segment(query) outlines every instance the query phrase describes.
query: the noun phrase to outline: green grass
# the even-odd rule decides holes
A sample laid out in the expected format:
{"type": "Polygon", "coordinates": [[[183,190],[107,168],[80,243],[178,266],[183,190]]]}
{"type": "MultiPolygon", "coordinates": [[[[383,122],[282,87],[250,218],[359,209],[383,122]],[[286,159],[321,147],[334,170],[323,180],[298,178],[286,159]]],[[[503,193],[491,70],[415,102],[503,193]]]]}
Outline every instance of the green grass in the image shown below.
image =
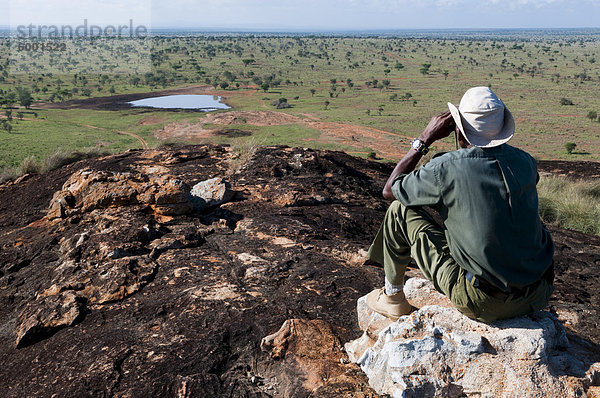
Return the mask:
{"type": "Polygon", "coordinates": [[[68,151],[74,151],[92,147],[99,147],[108,152],[119,152],[132,148],[141,148],[141,144],[133,137],[117,134],[118,130],[137,134],[144,138],[152,148],[159,142],[154,136],[154,131],[160,129],[164,124],[187,120],[198,120],[198,113],[157,112],[145,113],[138,111],[93,111],[80,109],[68,110],[51,109],[53,110],[36,110],[37,118],[29,114],[24,115],[27,120],[12,120],[13,129],[11,134],[0,130],[0,169],[19,166],[25,158],[33,156],[39,159],[43,159],[58,150],[68,151]],[[150,116],[155,116],[159,122],[149,125],[139,125],[140,121],[150,116]]]}
{"type": "Polygon", "coordinates": [[[590,234],[600,235],[600,181],[574,181],[560,176],[544,176],[539,181],[538,188],[540,215],[545,222],[564,228],[571,229],[590,234]]]}
{"type": "MultiPolygon", "coordinates": [[[[108,96],[113,85],[117,94],[133,93],[227,81],[232,85],[240,84],[240,89],[215,90],[236,110],[276,110],[269,103],[284,96],[293,107],[282,112],[303,117],[306,113],[323,121],[355,125],[388,131],[405,137],[387,137],[401,154],[411,138],[419,134],[432,116],[447,109],[446,102],[458,103],[465,90],[474,85],[490,85],[510,108],[517,121],[517,131],[512,142],[538,158],[600,161],[600,123],[586,118],[590,111],[600,112],[600,40],[598,36],[501,37],[493,40],[466,36],[465,40],[401,38],[349,37],[157,37],[153,46],[155,65],[148,82],[143,74],[138,85],[131,84],[132,74],[93,74],[13,75],[9,74],[6,41],[0,41],[0,91],[15,92],[17,87],[29,88],[36,102],[49,102],[57,92],[68,92],[71,98],[86,98],[81,92],[89,88],[92,96],[108,96]],[[257,84],[254,80],[275,82],[267,91],[251,89],[257,84]],[[365,85],[375,79],[379,82],[390,80],[389,88],[365,85]],[[577,147],[573,154],[567,154],[564,147],[565,142],[575,142],[577,147]],[[410,92],[413,97],[407,101],[390,99],[394,94],[399,98],[410,92]],[[423,63],[431,64],[430,73],[425,75],[420,72],[423,63]],[[255,65],[244,66],[242,59],[255,58],[255,65]],[[573,101],[573,106],[560,105],[563,96],[573,101]],[[396,62],[401,62],[404,68],[395,69],[396,62]],[[325,101],[331,102],[325,110],[325,101]]],[[[95,147],[114,152],[142,146],[136,139],[115,133],[122,130],[140,135],[152,146],[160,144],[153,134],[169,123],[201,123],[204,115],[187,112],[132,110],[122,111],[37,109],[37,119],[29,112],[24,116],[33,120],[13,121],[13,134],[0,130],[0,169],[19,167],[25,158],[43,159],[58,149],[66,151],[95,147]],[[157,119],[143,126],[139,123],[150,117],[157,119]]],[[[373,150],[369,145],[350,147],[334,140],[326,143],[317,139],[322,132],[300,125],[256,127],[235,125],[235,128],[249,129],[257,140],[270,144],[282,144],[362,152],[363,157],[373,150]]],[[[244,138],[231,139],[216,136],[207,141],[234,143],[244,138]]],[[[14,118],[23,109],[12,109],[14,118]]]]}

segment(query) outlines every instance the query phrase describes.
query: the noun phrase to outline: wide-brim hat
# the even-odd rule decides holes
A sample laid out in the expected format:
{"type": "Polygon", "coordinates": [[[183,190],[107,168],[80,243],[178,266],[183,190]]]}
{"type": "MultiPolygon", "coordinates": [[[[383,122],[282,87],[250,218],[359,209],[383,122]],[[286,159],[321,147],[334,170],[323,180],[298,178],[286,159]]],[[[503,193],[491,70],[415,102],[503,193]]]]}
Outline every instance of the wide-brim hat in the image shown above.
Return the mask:
{"type": "Polygon", "coordinates": [[[487,87],[475,87],[468,90],[462,98],[458,108],[454,104],[448,103],[449,109],[456,124],[468,142],[474,146],[486,148],[498,146],[507,142],[513,137],[515,129],[515,124],[514,119],[511,113],[505,105],[496,95],[492,90],[487,87]]]}

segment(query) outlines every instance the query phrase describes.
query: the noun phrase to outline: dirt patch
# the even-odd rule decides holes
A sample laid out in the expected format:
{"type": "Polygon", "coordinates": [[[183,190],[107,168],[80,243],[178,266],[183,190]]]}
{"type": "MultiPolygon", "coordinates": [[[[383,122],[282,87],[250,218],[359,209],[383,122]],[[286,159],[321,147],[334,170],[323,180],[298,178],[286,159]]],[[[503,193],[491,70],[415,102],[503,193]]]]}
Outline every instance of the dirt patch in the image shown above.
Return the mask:
{"type": "Polygon", "coordinates": [[[165,118],[160,117],[156,116],[147,116],[143,118],[138,122],[138,125],[143,126],[153,125],[165,122],[165,118]]]}
{"type": "Polygon", "coordinates": [[[216,130],[214,129],[207,129],[203,128],[204,123],[198,123],[194,124],[175,122],[176,123],[171,123],[156,131],[154,134],[157,139],[164,140],[171,139],[188,140],[196,142],[200,142],[204,139],[211,137],[216,130]]]}
{"type": "Polygon", "coordinates": [[[225,125],[238,124],[248,124],[256,126],[267,126],[293,124],[302,124],[305,120],[296,116],[280,112],[268,111],[232,111],[230,112],[209,114],[202,122],[205,123],[225,125]]]}
{"type": "MultiPolygon", "coordinates": [[[[174,138],[191,140],[204,139],[214,135],[223,135],[219,133],[223,129],[206,129],[201,126],[207,124],[221,125],[225,126],[236,125],[270,126],[295,124],[304,126],[323,132],[317,139],[306,139],[307,142],[316,142],[350,147],[362,150],[352,153],[362,153],[366,147],[373,149],[379,157],[396,160],[400,159],[403,155],[413,137],[379,129],[357,125],[322,121],[313,115],[304,113],[300,117],[281,112],[269,111],[231,111],[221,113],[209,114],[197,124],[171,124],[155,134],[157,138],[162,139],[174,138]],[[404,142],[399,143],[398,137],[404,142]]],[[[453,149],[451,144],[441,142],[435,144],[442,150],[449,150],[453,149]]]]}

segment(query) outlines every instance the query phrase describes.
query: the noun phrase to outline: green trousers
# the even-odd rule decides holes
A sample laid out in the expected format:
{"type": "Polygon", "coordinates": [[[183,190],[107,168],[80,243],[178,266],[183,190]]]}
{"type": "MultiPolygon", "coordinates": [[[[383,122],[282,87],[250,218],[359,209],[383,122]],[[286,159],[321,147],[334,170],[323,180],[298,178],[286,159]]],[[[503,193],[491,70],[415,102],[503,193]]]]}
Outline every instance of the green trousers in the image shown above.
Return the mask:
{"type": "Polygon", "coordinates": [[[425,277],[432,282],[437,290],[448,297],[459,311],[470,318],[489,323],[495,320],[530,314],[545,307],[553,290],[552,284],[543,279],[537,287],[517,296],[508,296],[505,300],[494,297],[473,286],[475,279],[469,282],[466,277],[466,271],[460,267],[452,257],[450,253],[444,231],[423,208],[407,208],[398,201],[394,201],[389,207],[381,227],[367,255],[370,259],[384,266],[385,276],[388,283],[397,286],[403,285],[406,266],[413,259],[425,277]]]}

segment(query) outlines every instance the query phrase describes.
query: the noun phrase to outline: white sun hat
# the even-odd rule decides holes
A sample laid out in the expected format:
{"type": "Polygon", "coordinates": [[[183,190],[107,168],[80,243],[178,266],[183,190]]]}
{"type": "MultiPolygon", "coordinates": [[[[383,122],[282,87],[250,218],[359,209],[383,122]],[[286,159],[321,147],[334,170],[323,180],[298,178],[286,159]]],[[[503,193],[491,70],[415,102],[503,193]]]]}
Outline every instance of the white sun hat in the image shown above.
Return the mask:
{"type": "Polygon", "coordinates": [[[493,91],[487,87],[475,87],[468,90],[462,98],[458,108],[454,105],[448,102],[448,106],[454,120],[468,142],[473,146],[486,148],[498,146],[507,142],[513,137],[515,129],[515,124],[514,119],[511,113],[493,91]]]}

